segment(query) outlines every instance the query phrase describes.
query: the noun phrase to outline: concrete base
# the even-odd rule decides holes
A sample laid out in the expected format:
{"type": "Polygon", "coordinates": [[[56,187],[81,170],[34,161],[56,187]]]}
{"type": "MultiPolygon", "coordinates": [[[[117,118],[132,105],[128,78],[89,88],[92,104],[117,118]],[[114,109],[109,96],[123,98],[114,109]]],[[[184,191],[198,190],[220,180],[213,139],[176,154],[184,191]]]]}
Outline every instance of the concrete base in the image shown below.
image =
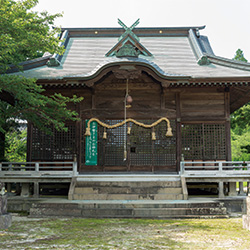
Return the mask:
{"type": "Polygon", "coordinates": [[[6,229],[10,227],[11,225],[12,218],[10,214],[3,214],[5,215],[0,215],[0,229],[6,229]]]}
{"type": "Polygon", "coordinates": [[[21,194],[22,197],[29,197],[30,196],[29,183],[22,183],[22,187],[21,194]]]}
{"type": "Polygon", "coordinates": [[[7,213],[7,195],[0,195],[0,229],[6,229],[11,226],[11,215],[7,213]]]}
{"type": "Polygon", "coordinates": [[[243,228],[246,229],[250,230],[250,216],[248,215],[243,215],[243,228]]]}
{"type": "Polygon", "coordinates": [[[243,215],[243,228],[246,229],[250,230],[250,197],[249,195],[246,199],[247,209],[247,215],[243,215]]]}
{"type": "Polygon", "coordinates": [[[48,198],[26,198],[19,196],[8,197],[8,202],[7,207],[8,205],[8,211],[11,212],[29,212],[30,208],[31,208],[33,203],[37,203],[42,201],[51,200],[51,198],[47,199],[48,198]]]}
{"type": "Polygon", "coordinates": [[[237,196],[235,197],[226,197],[222,199],[217,199],[220,201],[224,203],[224,207],[226,207],[229,214],[240,213],[245,214],[246,212],[246,196],[237,196]]]}
{"type": "Polygon", "coordinates": [[[229,191],[228,196],[237,196],[236,186],[236,182],[229,182],[229,191]]]}
{"type": "Polygon", "coordinates": [[[167,218],[171,219],[176,218],[226,218],[228,217],[226,209],[221,202],[209,201],[187,201],[181,200],[177,201],[169,200],[129,200],[104,200],[74,201],[52,200],[33,204],[30,210],[30,217],[36,218],[45,217],[71,217],[94,218],[143,218],[162,219],[167,218]]]}
{"type": "Polygon", "coordinates": [[[7,212],[7,196],[6,194],[4,195],[0,195],[0,215],[6,214],[7,212]]]}

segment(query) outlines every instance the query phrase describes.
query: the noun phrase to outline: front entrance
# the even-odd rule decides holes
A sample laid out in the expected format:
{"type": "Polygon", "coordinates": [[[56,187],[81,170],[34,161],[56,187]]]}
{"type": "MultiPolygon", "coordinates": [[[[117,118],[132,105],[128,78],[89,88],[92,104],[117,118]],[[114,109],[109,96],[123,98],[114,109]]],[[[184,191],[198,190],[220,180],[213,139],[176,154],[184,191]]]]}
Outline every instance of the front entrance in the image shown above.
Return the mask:
{"type": "MultiPolygon", "coordinates": [[[[103,171],[129,171],[152,172],[176,172],[176,130],[175,121],[171,121],[171,124],[173,135],[172,137],[166,137],[166,123],[164,122],[159,124],[152,129],[142,127],[130,122],[125,125],[112,129],[107,129],[107,130],[98,124],[97,133],[97,161],[93,169],[98,168],[103,171]],[[153,141],[152,139],[152,132],[156,133],[153,141]],[[103,138],[104,131],[107,133],[107,137],[103,138]],[[130,131],[128,132],[128,127],[130,131]]],[[[110,125],[117,124],[123,120],[104,120],[103,122],[110,125]]],[[[146,124],[151,124],[153,120],[140,120],[139,122],[146,124]]],[[[86,166],[90,172],[92,166],[86,166]]],[[[88,145],[84,146],[88,147],[88,145]]]]}

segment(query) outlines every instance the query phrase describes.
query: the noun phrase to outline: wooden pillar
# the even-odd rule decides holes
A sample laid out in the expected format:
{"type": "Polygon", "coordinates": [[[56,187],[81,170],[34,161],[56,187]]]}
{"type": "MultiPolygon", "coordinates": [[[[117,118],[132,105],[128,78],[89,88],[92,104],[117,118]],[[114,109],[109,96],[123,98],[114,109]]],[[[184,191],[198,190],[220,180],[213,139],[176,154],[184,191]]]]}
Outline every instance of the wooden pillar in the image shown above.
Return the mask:
{"type": "Polygon", "coordinates": [[[33,129],[33,125],[29,123],[28,122],[27,131],[27,149],[26,160],[27,162],[31,162],[32,158],[31,160],[32,156],[31,158],[32,152],[32,142],[33,132],[32,134],[33,129]]]}
{"type": "MultiPolygon", "coordinates": [[[[81,145],[81,139],[83,131],[81,131],[81,126],[82,128],[81,123],[82,125],[81,121],[77,121],[75,127],[76,125],[76,140],[75,144],[76,142],[75,149],[75,154],[77,162],[78,169],[76,170],[79,171],[80,171],[81,163],[82,150],[81,145]]],[[[73,159],[74,160],[75,156],[73,159]]]]}
{"type": "MultiPolygon", "coordinates": [[[[225,108],[225,120],[226,118],[225,127],[225,134],[226,152],[226,161],[230,161],[232,160],[231,153],[231,132],[230,113],[230,95],[229,88],[225,88],[224,98],[225,108]]],[[[236,196],[236,183],[228,183],[229,189],[228,195],[231,196],[236,196]]]]}
{"type": "Polygon", "coordinates": [[[230,120],[230,93],[228,89],[227,88],[227,93],[226,91],[224,96],[225,106],[225,116],[226,120],[225,124],[226,142],[226,159],[227,161],[231,161],[231,138],[230,125],[231,127],[230,120]]]}
{"type": "Polygon", "coordinates": [[[11,183],[7,183],[7,193],[11,193],[11,183]]]}
{"type": "Polygon", "coordinates": [[[181,119],[180,102],[180,93],[176,93],[176,99],[175,97],[176,107],[176,154],[177,172],[181,171],[180,170],[181,154],[181,119]]]}
{"type": "MultiPolygon", "coordinates": [[[[76,125],[76,140],[75,151],[74,149],[76,156],[78,169],[77,170],[79,173],[81,166],[81,159],[82,155],[81,140],[83,131],[81,131],[82,127],[82,121],[77,121],[75,127],[76,125]]],[[[81,117],[81,112],[80,103],[78,103],[76,107],[76,111],[79,115],[80,119],[81,117]]]]}
{"type": "Polygon", "coordinates": [[[92,101],[91,99],[92,107],[92,109],[96,109],[96,97],[95,90],[93,87],[91,90],[92,101]]]}

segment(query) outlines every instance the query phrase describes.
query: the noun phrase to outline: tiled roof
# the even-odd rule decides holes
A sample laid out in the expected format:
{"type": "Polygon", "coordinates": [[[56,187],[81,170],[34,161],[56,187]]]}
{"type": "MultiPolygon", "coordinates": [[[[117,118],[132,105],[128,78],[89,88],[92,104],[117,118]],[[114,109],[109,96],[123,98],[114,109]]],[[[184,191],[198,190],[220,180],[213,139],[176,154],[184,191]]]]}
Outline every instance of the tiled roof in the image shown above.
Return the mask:
{"type": "Polygon", "coordinates": [[[119,29],[113,29],[120,34],[112,34],[112,29],[97,29],[96,33],[92,32],[96,29],[69,29],[66,35],[66,49],[64,54],[61,58],[55,55],[54,58],[59,61],[60,66],[50,67],[36,63],[36,68],[27,67],[28,69],[23,72],[15,73],[23,75],[27,77],[34,77],[40,79],[59,79],[77,77],[88,78],[100,71],[103,67],[117,63],[125,62],[146,64],[164,77],[174,76],[179,77],[186,76],[194,78],[237,77],[250,77],[250,64],[235,61],[215,56],[213,52],[207,37],[198,35],[199,28],[191,27],[186,28],[138,28],[134,31],[140,39],[140,43],[151,52],[153,56],[147,56],[141,55],[137,58],[128,58],[106,57],[105,55],[117,42],[122,31],[119,29]]]}

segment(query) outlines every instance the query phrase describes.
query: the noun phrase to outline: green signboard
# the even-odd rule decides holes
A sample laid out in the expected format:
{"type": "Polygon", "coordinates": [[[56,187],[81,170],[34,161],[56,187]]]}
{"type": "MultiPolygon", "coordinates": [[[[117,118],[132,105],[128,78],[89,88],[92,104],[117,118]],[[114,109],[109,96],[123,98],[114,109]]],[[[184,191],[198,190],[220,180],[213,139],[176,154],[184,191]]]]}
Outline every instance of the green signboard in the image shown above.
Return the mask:
{"type": "MultiPolygon", "coordinates": [[[[85,152],[85,165],[97,165],[97,142],[98,136],[97,132],[98,126],[97,122],[94,121],[90,123],[90,131],[91,135],[85,137],[86,141],[85,152]]],[[[87,124],[88,120],[86,120],[86,126],[87,128],[87,124]]]]}

